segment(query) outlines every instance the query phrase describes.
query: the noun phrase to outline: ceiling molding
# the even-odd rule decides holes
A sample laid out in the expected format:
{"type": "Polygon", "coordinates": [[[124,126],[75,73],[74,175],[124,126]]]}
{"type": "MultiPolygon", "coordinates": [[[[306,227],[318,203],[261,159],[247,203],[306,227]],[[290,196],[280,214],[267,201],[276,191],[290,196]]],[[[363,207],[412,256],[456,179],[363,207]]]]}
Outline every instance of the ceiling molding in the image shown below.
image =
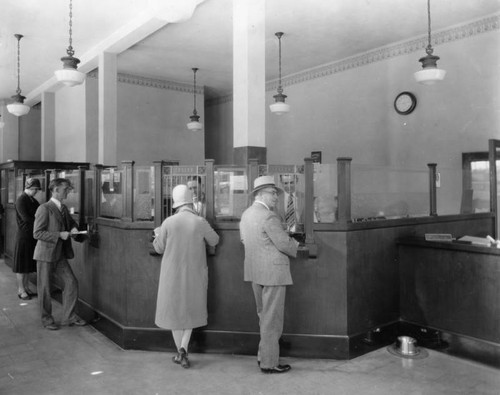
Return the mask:
{"type": "MultiPolygon", "coordinates": [[[[415,52],[424,50],[427,45],[427,36],[406,41],[379,48],[350,58],[323,65],[291,75],[282,78],[282,86],[286,87],[310,80],[327,76],[360,67],[373,63],[396,57],[410,54],[415,52]]],[[[460,40],[469,38],[484,33],[500,30],[500,15],[495,15],[473,22],[455,27],[449,28],[433,34],[433,45],[439,45],[460,40]]],[[[266,91],[272,91],[277,89],[278,80],[274,80],[266,83],[266,91]]]]}
{"type": "MultiPolygon", "coordinates": [[[[418,38],[397,43],[386,46],[342,60],[318,66],[295,74],[282,77],[282,86],[286,87],[307,81],[324,77],[392,58],[409,54],[424,50],[427,45],[427,36],[423,36],[418,38]]],[[[475,21],[449,28],[433,33],[433,45],[439,45],[461,40],[485,33],[500,30],[500,15],[493,15],[475,21]]],[[[223,96],[206,100],[206,106],[220,105],[234,100],[232,94],[223,96]]],[[[266,83],[265,91],[273,91],[277,89],[278,84],[278,80],[273,80],[266,83]]]]}
{"type": "MultiPolygon", "coordinates": [[[[117,82],[124,83],[128,84],[154,88],[171,90],[179,92],[194,94],[194,89],[193,85],[171,81],[164,80],[122,73],[117,73],[117,82]]],[[[95,69],[90,72],[87,75],[88,78],[98,79],[98,70],[95,69]]],[[[204,94],[204,87],[197,86],[196,93],[202,95],[204,94]]]]}

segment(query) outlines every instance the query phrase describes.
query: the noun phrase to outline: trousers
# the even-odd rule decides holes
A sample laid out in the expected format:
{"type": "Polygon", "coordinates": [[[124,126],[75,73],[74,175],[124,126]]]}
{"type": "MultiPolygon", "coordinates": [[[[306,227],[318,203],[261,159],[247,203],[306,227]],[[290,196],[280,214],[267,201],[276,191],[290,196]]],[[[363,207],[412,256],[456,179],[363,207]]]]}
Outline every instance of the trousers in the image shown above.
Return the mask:
{"type": "Polygon", "coordinates": [[[54,320],[52,313],[51,282],[55,279],[59,280],[62,284],[63,288],[62,297],[62,310],[61,325],[69,324],[76,319],[75,309],[78,296],[78,282],[67,260],[63,259],[53,262],[37,261],[37,290],[41,315],[42,326],[54,324],[54,320]]]}
{"type": "Polygon", "coordinates": [[[258,354],[258,358],[261,368],[269,369],[278,365],[280,352],[279,345],[279,340],[283,331],[285,298],[286,294],[286,286],[265,286],[252,283],[260,329],[260,338],[258,354]]]}

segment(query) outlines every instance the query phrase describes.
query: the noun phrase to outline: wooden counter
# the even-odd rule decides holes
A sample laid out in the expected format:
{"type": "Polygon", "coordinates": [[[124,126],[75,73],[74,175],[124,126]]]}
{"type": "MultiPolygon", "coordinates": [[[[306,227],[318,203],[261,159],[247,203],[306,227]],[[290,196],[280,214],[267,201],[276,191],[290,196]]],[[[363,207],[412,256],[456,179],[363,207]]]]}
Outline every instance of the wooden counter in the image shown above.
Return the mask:
{"type": "Polygon", "coordinates": [[[421,238],[401,240],[399,244],[399,264],[400,270],[401,320],[422,328],[439,331],[444,342],[443,351],[489,363],[500,367],[500,249],[495,247],[487,247],[449,242],[427,242],[421,238]]]}
{"type": "MultiPolygon", "coordinates": [[[[318,251],[316,258],[301,256],[291,261],[291,270],[294,284],[287,288],[283,341],[280,352],[284,356],[343,359],[350,359],[394,342],[399,330],[400,320],[400,273],[396,240],[412,236],[422,236],[426,233],[489,234],[493,226],[493,214],[482,214],[385,220],[361,223],[314,224],[314,238],[318,251]]],[[[74,243],[76,257],[70,263],[79,281],[79,297],[78,312],[95,327],[125,349],[174,350],[171,332],[155,327],[154,320],[161,257],[149,255],[151,232],[155,225],[151,222],[129,222],[98,218],[95,224],[97,243],[74,243]]],[[[239,236],[239,223],[214,224],[221,239],[215,256],[209,256],[208,325],[194,331],[190,348],[194,352],[206,352],[256,354],[259,340],[258,319],[255,310],[255,303],[250,284],[243,281],[243,263],[244,251],[239,236]]]]}

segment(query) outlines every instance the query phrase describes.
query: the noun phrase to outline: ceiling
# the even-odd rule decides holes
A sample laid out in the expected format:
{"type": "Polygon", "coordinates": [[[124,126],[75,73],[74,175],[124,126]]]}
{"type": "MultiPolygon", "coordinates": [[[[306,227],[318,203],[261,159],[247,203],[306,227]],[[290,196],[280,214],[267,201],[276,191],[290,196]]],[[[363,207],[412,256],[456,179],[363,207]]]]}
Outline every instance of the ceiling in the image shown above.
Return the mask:
{"type": "MultiPolygon", "coordinates": [[[[87,72],[97,67],[96,55],[103,49],[118,53],[118,72],[186,83],[192,83],[192,67],[198,67],[197,79],[198,85],[205,85],[207,97],[212,97],[226,94],[232,91],[232,56],[233,0],[190,0],[199,3],[190,19],[181,23],[168,23],[158,29],[145,15],[157,2],[184,2],[188,0],[73,0],[73,45],[76,57],[82,59],[81,70],[87,72]]],[[[282,39],[282,76],[339,60],[396,42],[427,35],[427,0],[266,0],[261,22],[265,23],[266,37],[266,80],[277,79],[278,40],[273,34],[279,30],[285,33],[282,39]]],[[[14,33],[24,34],[21,44],[21,86],[23,95],[28,96],[28,104],[35,104],[38,93],[48,87],[54,89],[53,71],[61,67],[60,57],[65,56],[69,37],[69,0],[2,0],[0,15],[0,99],[10,99],[17,89],[17,43],[14,33]]],[[[431,4],[432,32],[500,12],[500,0],[433,0],[431,4]]],[[[416,68],[421,66],[416,60],[416,68]]]]}

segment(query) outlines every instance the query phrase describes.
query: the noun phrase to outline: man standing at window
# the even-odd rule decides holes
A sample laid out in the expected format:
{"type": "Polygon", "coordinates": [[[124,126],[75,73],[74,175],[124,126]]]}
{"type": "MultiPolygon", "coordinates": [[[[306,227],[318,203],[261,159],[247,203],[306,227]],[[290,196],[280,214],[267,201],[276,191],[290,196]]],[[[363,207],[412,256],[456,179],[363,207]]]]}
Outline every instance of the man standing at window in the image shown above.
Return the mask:
{"type": "Polygon", "coordinates": [[[69,192],[73,189],[69,180],[62,178],[56,178],[50,182],[49,186],[52,196],[50,200],[39,207],[36,211],[33,234],[34,238],[38,240],[33,257],[37,262],[37,288],[40,306],[42,324],[46,329],[53,330],[59,329],[52,315],[52,304],[50,292],[52,275],[56,277],[63,283],[62,304],[62,316],[61,325],[73,325],[82,326],[88,324],[75,314],[75,308],[78,296],[78,283],[67,260],[74,257],[70,236],[78,231],[76,222],[72,218],[67,208],[62,202],[66,199],[69,192]]]}
{"type": "Polygon", "coordinates": [[[286,286],[292,284],[289,264],[289,256],[296,257],[299,243],[290,237],[282,227],[280,218],[273,210],[278,202],[278,195],[283,192],[280,188],[276,187],[273,176],[260,176],[254,182],[254,188],[252,193],[255,197],[254,203],[243,213],[240,224],[240,235],[245,249],[244,272],[244,280],[252,282],[260,328],[260,340],[258,354],[258,362],[263,373],[285,373],[291,369],[290,365],[279,365],[279,340],[283,331],[284,310],[286,286]]]}

